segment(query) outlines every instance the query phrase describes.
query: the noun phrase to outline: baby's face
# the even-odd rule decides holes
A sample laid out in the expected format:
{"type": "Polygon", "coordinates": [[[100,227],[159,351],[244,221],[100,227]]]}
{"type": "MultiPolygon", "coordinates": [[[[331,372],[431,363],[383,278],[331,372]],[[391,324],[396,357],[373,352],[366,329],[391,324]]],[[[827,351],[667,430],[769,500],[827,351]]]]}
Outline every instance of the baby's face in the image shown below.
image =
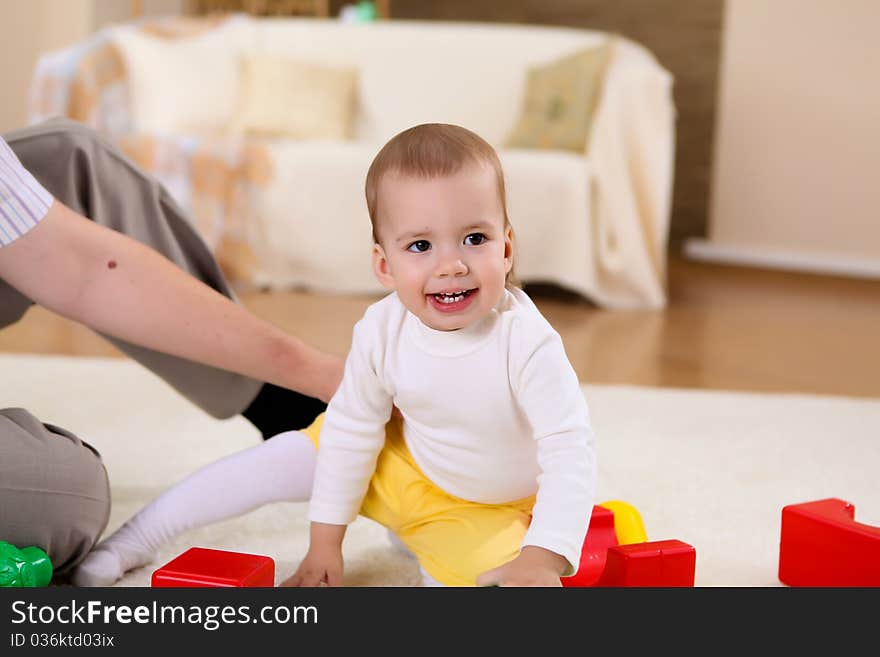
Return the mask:
{"type": "Polygon", "coordinates": [[[506,277],[512,266],[511,230],[506,225],[494,171],[489,165],[467,165],[451,176],[426,179],[395,174],[385,175],[378,185],[379,213],[378,235],[381,243],[373,248],[374,271],[382,284],[396,291],[403,304],[426,325],[436,330],[457,330],[484,318],[499,301],[504,290],[506,277]]]}

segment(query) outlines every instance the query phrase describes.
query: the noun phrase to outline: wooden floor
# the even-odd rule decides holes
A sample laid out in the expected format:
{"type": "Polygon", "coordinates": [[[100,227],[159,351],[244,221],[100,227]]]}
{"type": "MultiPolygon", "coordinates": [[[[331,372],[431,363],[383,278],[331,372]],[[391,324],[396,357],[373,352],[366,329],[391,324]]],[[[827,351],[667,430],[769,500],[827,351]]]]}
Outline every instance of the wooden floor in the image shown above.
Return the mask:
{"type": "MultiPolygon", "coordinates": [[[[880,282],[758,270],[690,262],[676,256],[671,259],[669,276],[670,302],[664,311],[610,311],[598,309],[588,303],[538,289],[530,289],[532,297],[563,338],[569,356],[582,382],[735,390],[814,393],[880,398],[880,282]]],[[[331,352],[343,355],[349,346],[351,327],[374,299],[342,296],[316,296],[300,292],[246,293],[241,301],[257,314],[331,352]]],[[[39,308],[31,309],[21,322],[0,332],[0,351],[90,355],[118,355],[118,351],[97,335],[39,308]]]]}

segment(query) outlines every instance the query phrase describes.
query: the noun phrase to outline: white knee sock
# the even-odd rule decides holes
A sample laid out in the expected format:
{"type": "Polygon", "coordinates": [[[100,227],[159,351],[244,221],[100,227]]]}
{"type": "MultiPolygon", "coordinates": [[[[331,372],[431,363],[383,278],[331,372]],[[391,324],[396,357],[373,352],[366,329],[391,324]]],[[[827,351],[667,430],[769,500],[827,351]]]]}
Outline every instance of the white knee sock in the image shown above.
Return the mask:
{"type": "Polygon", "coordinates": [[[74,571],[71,582],[78,586],[110,586],[127,571],[150,563],[159,547],[185,531],[238,516],[270,503],[285,501],[307,501],[311,493],[317,453],[311,441],[300,431],[290,431],[278,435],[252,448],[227,456],[196,471],[156,498],[110,536],[98,544],[74,571]]]}

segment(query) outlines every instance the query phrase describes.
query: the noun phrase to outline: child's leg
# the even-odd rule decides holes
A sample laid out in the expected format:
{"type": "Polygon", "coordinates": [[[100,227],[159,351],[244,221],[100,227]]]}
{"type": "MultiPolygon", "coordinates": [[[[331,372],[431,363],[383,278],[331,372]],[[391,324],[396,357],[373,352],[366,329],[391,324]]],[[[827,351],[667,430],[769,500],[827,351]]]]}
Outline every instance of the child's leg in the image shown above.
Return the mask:
{"type": "Polygon", "coordinates": [[[475,503],[450,497],[435,487],[434,493],[425,493],[423,509],[430,515],[411,518],[400,528],[399,537],[405,545],[418,559],[422,574],[422,586],[475,586],[478,575],[512,560],[518,555],[529,524],[531,503],[526,501],[495,505],[475,503]]]}
{"type": "Polygon", "coordinates": [[[302,432],[289,430],[259,445],[223,458],[200,469],[160,495],[109,537],[98,544],[74,572],[72,582],[79,586],[107,586],[114,583],[127,571],[148,564],[160,546],[185,531],[241,515],[272,502],[289,501],[307,501],[311,492],[317,453],[312,441],[302,432]]]}
{"type": "Polygon", "coordinates": [[[474,503],[451,496],[439,488],[421,472],[405,445],[399,422],[393,419],[386,427],[386,440],[360,510],[360,514],[386,527],[394,547],[417,558],[421,569],[423,586],[475,586],[477,576],[516,557],[528,528],[534,499],[495,505],[474,503]]]}

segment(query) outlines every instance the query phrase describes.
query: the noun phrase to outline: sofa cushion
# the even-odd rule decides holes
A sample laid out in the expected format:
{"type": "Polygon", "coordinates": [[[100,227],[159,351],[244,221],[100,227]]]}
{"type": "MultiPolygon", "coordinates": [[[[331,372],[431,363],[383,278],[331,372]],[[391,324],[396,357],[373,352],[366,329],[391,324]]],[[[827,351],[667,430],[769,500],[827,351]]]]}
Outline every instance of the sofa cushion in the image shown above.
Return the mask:
{"type": "Polygon", "coordinates": [[[234,131],[250,135],[281,136],[299,139],[351,139],[354,116],[356,108],[358,71],[354,68],[328,66],[287,57],[263,53],[246,53],[242,59],[241,95],[233,127],[234,131]]]}
{"type": "Polygon", "coordinates": [[[601,92],[602,79],[609,57],[610,43],[606,42],[600,46],[584,49],[545,65],[532,68],[527,73],[525,96],[521,115],[505,143],[507,147],[558,149],[585,151],[594,109],[601,92]]]}
{"type": "Polygon", "coordinates": [[[360,71],[358,109],[355,125],[355,140],[383,143],[402,130],[423,122],[443,122],[461,125],[476,132],[493,145],[500,145],[510,131],[520,110],[525,73],[528,68],[603,42],[608,37],[605,33],[568,28],[521,25],[398,20],[356,24],[332,20],[278,18],[259,22],[258,40],[261,51],[334,66],[355,67],[360,71]]]}
{"type": "Polygon", "coordinates": [[[122,56],[128,73],[132,130],[141,133],[211,134],[225,133],[233,116],[239,96],[241,52],[249,47],[252,32],[248,24],[232,23],[197,36],[177,39],[149,35],[130,29],[117,29],[111,37],[122,56]]]}

